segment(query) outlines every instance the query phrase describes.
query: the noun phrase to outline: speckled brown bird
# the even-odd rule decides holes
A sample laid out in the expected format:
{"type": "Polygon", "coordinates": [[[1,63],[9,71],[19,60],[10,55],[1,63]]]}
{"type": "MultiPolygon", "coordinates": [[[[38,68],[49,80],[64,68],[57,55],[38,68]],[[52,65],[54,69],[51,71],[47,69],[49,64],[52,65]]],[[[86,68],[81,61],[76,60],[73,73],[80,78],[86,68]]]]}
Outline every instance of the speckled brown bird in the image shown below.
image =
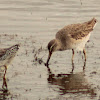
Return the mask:
{"type": "Polygon", "coordinates": [[[92,20],[82,23],[68,25],[63,28],[56,33],[56,38],[50,41],[48,44],[49,55],[47,60],[46,65],[48,65],[49,61],[51,56],[54,51],[60,51],[72,49],[72,54],[73,52],[72,57],[72,62],[73,60],[74,54],[74,50],[83,51],[85,59],[86,62],[86,58],[85,45],[87,41],[88,41],[91,34],[91,31],[92,33],[94,27],[97,22],[98,21],[94,18],[90,19],[92,20]]]}
{"type": "Polygon", "coordinates": [[[0,49],[0,67],[4,66],[6,71],[7,69],[7,67],[15,56],[18,50],[20,45],[19,44],[15,44],[17,45],[14,45],[8,48],[0,49]]]}

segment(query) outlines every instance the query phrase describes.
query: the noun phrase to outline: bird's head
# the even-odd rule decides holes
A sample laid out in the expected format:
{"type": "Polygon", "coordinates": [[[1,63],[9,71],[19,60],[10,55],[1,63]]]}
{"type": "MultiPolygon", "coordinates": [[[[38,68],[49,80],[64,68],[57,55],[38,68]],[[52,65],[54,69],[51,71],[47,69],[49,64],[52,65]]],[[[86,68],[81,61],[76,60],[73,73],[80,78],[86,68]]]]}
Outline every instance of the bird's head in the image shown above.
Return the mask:
{"type": "Polygon", "coordinates": [[[48,58],[46,64],[47,65],[48,65],[50,58],[53,52],[58,50],[58,43],[56,39],[51,40],[48,44],[48,49],[49,53],[48,58]]]}
{"type": "Polygon", "coordinates": [[[51,40],[48,44],[48,49],[50,53],[52,53],[57,50],[57,43],[56,39],[51,40]]]}

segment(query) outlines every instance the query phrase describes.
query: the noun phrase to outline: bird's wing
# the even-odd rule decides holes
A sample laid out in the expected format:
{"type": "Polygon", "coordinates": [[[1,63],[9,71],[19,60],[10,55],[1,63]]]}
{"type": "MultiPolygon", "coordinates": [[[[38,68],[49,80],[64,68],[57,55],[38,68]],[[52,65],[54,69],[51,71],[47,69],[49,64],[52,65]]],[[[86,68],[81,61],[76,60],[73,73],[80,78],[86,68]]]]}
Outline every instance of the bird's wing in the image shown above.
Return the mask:
{"type": "Polygon", "coordinates": [[[76,40],[81,39],[89,34],[93,29],[94,28],[89,25],[86,24],[88,23],[84,23],[82,24],[73,24],[66,26],[62,29],[57,32],[56,37],[58,39],[63,40],[67,38],[72,38],[76,40]]]}

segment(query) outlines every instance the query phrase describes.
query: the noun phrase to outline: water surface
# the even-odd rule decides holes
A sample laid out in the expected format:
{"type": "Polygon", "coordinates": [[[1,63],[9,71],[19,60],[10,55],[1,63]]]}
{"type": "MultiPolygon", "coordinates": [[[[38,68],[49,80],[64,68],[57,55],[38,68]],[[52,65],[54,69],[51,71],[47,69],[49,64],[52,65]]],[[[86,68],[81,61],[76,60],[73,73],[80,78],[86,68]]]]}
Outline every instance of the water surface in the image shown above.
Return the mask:
{"type": "Polygon", "coordinates": [[[100,23],[99,25],[100,15],[100,1],[98,0],[71,0],[14,0],[0,0],[0,38],[1,48],[5,48],[17,43],[21,43],[21,46],[16,56],[12,62],[8,67],[6,75],[7,90],[2,87],[3,83],[3,77],[4,73],[2,73],[0,80],[0,99],[3,100],[40,100],[92,100],[90,99],[96,100],[100,99],[100,64],[100,55],[99,57],[100,51],[100,44],[99,40],[100,34],[99,35],[100,28],[99,30],[100,23]],[[49,67],[47,67],[43,64],[46,62],[48,56],[48,52],[46,47],[49,41],[54,38],[57,31],[65,26],[65,25],[87,21],[95,17],[98,21],[98,22],[90,38],[90,41],[86,44],[87,61],[84,67],[84,59],[81,58],[82,54],[75,52],[74,65],[74,71],[73,66],[71,62],[72,51],[55,52],[51,58],[49,67]],[[85,68],[83,71],[83,67],[85,68]],[[73,74],[72,72],[73,69],[73,74]]]}

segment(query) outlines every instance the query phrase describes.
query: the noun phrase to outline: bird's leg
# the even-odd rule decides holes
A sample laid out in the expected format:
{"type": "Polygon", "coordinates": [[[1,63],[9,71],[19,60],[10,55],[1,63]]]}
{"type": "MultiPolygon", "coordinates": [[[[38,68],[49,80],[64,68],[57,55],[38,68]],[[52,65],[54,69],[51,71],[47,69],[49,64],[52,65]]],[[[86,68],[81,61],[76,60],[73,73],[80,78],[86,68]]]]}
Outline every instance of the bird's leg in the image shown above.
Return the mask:
{"type": "Polygon", "coordinates": [[[69,73],[73,73],[74,69],[74,64],[72,60],[72,71],[69,73]]]}
{"type": "Polygon", "coordinates": [[[87,61],[84,61],[83,72],[85,72],[86,62],[87,61]]]}
{"type": "Polygon", "coordinates": [[[2,88],[4,88],[4,85],[7,89],[6,77],[5,77],[7,69],[7,66],[3,66],[5,67],[5,72],[3,78],[3,83],[2,88]]]}
{"type": "Polygon", "coordinates": [[[74,53],[74,49],[72,49],[72,62],[73,64],[74,53]]]}
{"type": "Polygon", "coordinates": [[[85,62],[86,60],[86,53],[85,49],[83,49],[84,56],[85,58],[85,62]]]}
{"type": "Polygon", "coordinates": [[[5,74],[3,75],[6,75],[7,67],[5,64],[5,74]]]}

